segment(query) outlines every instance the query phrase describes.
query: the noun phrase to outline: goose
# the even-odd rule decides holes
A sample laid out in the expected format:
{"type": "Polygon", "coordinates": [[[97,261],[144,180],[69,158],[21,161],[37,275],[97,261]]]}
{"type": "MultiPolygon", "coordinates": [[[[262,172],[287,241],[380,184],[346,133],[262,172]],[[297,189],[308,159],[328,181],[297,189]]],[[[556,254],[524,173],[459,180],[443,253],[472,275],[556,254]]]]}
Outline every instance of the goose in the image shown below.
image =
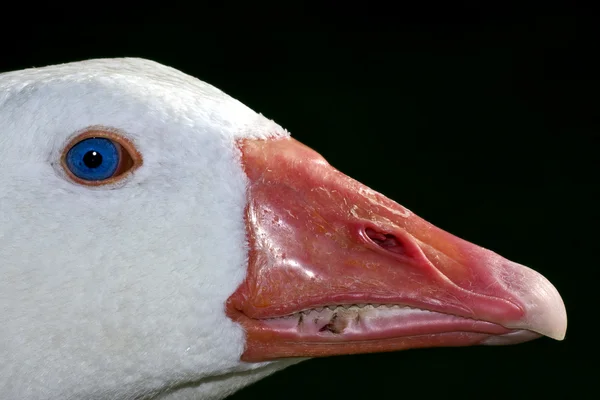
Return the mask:
{"type": "Polygon", "coordinates": [[[142,58],[96,59],[0,74],[0,378],[3,399],[222,399],[243,387],[292,364],[314,357],[431,347],[516,344],[544,336],[562,341],[567,325],[565,306],[556,288],[539,273],[433,226],[406,208],[336,170],[316,152],[292,138],[285,129],[212,86],[175,69],[142,58]]]}

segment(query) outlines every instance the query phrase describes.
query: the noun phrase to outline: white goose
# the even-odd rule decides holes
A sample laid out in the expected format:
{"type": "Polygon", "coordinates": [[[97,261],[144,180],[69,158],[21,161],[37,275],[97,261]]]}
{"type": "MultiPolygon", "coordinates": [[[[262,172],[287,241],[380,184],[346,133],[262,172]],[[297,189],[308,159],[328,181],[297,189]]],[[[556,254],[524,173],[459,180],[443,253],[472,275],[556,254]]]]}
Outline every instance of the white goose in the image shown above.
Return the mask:
{"type": "Polygon", "coordinates": [[[281,368],[308,357],[421,347],[519,343],[543,335],[562,340],[567,326],[565,307],[556,289],[538,273],[438,229],[397,204],[333,169],[317,154],[289,137],[284,129],[211,86],[166,66],[140,59],[102,59],[0,74],[0,391],[5,399],[219,399],[281,368]]]}

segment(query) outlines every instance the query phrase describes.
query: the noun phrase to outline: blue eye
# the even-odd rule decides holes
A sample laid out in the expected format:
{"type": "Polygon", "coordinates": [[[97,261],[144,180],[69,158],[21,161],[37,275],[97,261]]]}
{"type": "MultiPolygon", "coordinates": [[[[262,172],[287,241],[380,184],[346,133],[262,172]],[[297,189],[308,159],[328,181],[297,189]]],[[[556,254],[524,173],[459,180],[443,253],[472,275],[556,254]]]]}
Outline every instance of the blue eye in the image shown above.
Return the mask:
{"type": "Polygon", "coordinates": [[[113,177],[119,168],[122,154],[120,150],[120,145],[107,138],[92,137],[81,141],[72,146],[65,156],[66,165],[70,172],[78,178],[88,181],[101,181],[113,177]]]}
{"type": "Polygon", "coordinates": [[[127,176],[142,165],[143,161],[142,156],[130,140],[111,129],[88,129],[70,141],[63,150],[60,163],[69,178],[77,184],[88,186],[97,186],[114,183],[127,176]]]}

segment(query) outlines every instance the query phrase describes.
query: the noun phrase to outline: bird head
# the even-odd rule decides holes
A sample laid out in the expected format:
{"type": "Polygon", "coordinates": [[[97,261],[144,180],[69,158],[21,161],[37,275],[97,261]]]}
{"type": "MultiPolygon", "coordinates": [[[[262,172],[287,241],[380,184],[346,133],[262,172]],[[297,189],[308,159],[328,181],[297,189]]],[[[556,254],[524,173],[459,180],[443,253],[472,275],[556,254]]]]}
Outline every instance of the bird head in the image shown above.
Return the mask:
{"type": "Polygon", "coordinates": [[[566,332],[566,311],[557,290],[539,273],[445,232],[389,199],[334,169],[319,154],[290,137],[286,130],[212,86],[169,67],[141,59],[102,59],[0,74],[0,304],[0,384],[12,398],[147,398],[157,396],[220,398],[276,370],[308,357],[428,347],[518,343],[544,335],[561,340],[566,332]]]}

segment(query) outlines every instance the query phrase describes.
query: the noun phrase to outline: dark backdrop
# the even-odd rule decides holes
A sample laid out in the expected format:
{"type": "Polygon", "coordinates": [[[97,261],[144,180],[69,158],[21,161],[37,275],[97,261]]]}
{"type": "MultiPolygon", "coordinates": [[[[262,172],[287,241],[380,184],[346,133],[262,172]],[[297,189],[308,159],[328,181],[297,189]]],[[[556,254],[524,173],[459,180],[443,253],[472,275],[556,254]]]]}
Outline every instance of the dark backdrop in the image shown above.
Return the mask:
{"type": "Polygon", "coordinates": [[[3,35],[0,71],[99,57],[138,56],[162,62],[209,82],[290,130],[295,137],[323,154],[333,166],[403,204],[435,225],[540,271],[555,284],[565,300],[570,324],[565,342],[542,339],[516,346],[431,349],[311,360],[278,373],[236,394],[233,399],[377,398],[508,397],[559,398],[579,393],[596,382],[590,373],[598,370],[594,337],[598,290],[597,198],[599,103],[596,18],[590,10],[562,8],[506,11],[451,7],[400,15],[372,14],[368,9],[352,16],[301,14],[307,10],[287,10],[303,21],[303,31],[280,31],[263,21],[236,31],[231,25],[214,31],[197,21],[189,24],[133,18],[129,24],[65,23],[33,24],[3,35]]]}

